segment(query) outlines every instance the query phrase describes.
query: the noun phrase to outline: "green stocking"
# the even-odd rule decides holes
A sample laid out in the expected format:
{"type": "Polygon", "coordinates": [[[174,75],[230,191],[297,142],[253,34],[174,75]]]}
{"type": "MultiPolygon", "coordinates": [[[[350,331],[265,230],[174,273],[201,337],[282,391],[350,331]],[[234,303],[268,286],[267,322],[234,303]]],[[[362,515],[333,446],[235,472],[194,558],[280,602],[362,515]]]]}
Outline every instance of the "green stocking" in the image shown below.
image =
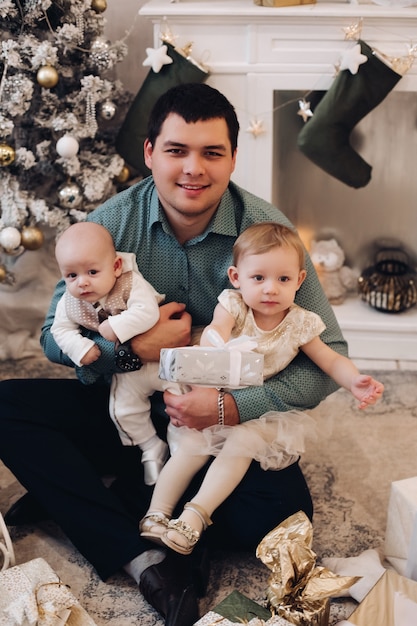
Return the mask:
{"type": "Polygon", "coordinates": [[[356,124],[381,102],[402,77],[398,74],[376,56],[365,42],[359,41],[361,52],[368,60],[360,65],[357,73],[353,74],[347,69],[340,72],[315,109],[312,116],[299,133],[297,143],[300,150],[313,162],[329,174],[351,187],[358,188],[365,186],[370,181],[372,168],[351,146],[349,142],[350,135],[356,124]]]}
{"type": "Polygon", "coordinates": [[[128,165],[134,169],[136,173],[145,177],[151,173],[144,163],[143,150],[143,145],[146,138],[148,117],[150,112],[158,98],[170,88],[179,84],[203,82],[207,79],[208,73],[197,66],[180,53],[169,43],[164,43],[167,47],[167,53],[173,60],[172,64],[163,65],[158,73],[150,70],[134,100],[131,105],[116,139],[116,148],[118,152],[128,165]]]}

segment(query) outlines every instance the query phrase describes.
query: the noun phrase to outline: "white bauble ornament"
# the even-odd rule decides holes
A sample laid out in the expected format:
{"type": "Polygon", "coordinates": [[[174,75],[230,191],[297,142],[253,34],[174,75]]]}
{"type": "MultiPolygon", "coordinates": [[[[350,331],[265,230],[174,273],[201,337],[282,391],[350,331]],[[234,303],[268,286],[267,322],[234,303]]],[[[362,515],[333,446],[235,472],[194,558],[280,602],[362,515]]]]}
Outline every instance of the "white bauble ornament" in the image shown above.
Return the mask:
{"type": "Polygon", "coordinates": [[[79,143],[75,137],[67,133],[57,141],[56,145],[56,149],[59,155],[64,158],[70,158],[76,156],[79,150],[79,143]]]}
{"type": "Polygon", "coordinates": [[[73,182],[68,182],[63,185],[58,189],[58,193],[59,203],[61,207],[68,209],[78,208],[82,202],[82,195],[81,190],[77,184],[73,182]]]}
{"type": "Polygon", "coordinates": [[[16,250],[20,246],[21,240],[21,233],[17,228],[13,227],[4,227],[0,232],[0,244],[6,252],[10,252],[16,250]]]}

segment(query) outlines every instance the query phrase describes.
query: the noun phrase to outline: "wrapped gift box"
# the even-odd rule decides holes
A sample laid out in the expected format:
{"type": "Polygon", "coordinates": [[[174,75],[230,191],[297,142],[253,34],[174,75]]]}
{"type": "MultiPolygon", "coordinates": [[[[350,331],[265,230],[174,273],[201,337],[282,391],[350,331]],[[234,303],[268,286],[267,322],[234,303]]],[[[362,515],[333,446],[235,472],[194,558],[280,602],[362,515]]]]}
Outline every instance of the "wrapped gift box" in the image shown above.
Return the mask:
{"type": "Polygon", "coordinates": [[[398,573],[402,575],[417,581],[417,477],[392,482],[391,490],[388,508],[385,544],[385,557],[393,566],[398,573]]]}
{"type": "Polygon", "coordinates": [[[68,588],[43,558],[37,558],[21,565],[9,568],[0,573],[0,626],[97,626],[68,588]]]}
{"type": "Polygon", "coordinates": [[[257,603],[242,594],[235,590],[209,612],[196,622],[194,626],[232,626],[245,624],[248,626],[260,626],[260,624],[267,626],[292,626],[287,620],[277,616],[271,616],[271,612],[257,603]]]}
{"type": "Polygon", "coordinates": [[[232,388],[234,389],[247,386],[258,386],[263,384],[263,355],[250,351],[244,351],[222,348],[193,346],[161,350],[160,359],[159,375],[161,379],[185,384],[232,388]]]}
{"type": "Polygon", "coordinates": [[[347,623],[357,626],[407,626],[410,624],[417,624],[417,583],[400,575],[396,572],[392,570],[387,570],[349,618],[347,623]]]}

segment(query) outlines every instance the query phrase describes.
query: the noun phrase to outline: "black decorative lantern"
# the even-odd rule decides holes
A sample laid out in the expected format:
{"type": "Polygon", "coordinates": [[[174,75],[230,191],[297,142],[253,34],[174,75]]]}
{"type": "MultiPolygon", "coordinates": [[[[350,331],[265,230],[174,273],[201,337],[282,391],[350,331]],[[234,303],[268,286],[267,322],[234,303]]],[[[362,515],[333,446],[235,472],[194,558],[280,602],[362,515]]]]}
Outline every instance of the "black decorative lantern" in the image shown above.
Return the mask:
{"type": "Polygon", "coordinates": [[[380,311],[397,313],[405,310],[415,305],[417,301],[417,272],[410,266],[408,254],[400,248],[385,248],[376,253],[375,264],[364,270],[358,280],[359,293],[362,299],[374,308],[380,311]]]}

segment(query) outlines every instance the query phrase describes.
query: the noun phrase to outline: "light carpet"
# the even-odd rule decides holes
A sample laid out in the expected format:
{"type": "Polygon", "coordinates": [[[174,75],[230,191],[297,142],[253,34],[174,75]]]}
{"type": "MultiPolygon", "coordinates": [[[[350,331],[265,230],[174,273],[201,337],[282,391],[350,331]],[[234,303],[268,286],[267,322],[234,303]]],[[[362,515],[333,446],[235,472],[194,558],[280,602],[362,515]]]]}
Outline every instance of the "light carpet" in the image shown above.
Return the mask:
{"type": "MultiPolygon", "coordinates": [[[[302,460],[302,466],[312,492],[315,509],[313,526],[315,551],[318,565],[323,557],[342,557],[355,556],[370,548],[377,548],[382,556],[388,502],[391,482],[417,475],[417,372],[413,371],[377,372],[386,389],[382,402],[364,412],[357,409],[355,400],[344,390],[337,391],[311,413],[318,418],[322,435],[319,441],[310,444],[302,460]]],[[[133,626],[163,626],[164,622],[142,598],[134,582],[122,573],[103,583],[92,568],[76,550],[54,523],[48,522],[37,525],[10,529],[18,564],[42,556],[70,588],[98,626],[133,626]]],[[[235,589],[263,605],[269,571],[253,554],[219,552],[214,555],[208,593],[200,602],[202,615],[235,589]]],[[[44,358],[0,362],[0,378],[51,377],[72,377],[71,370],[50,364],[44,358]]],[[[24,490],[5,467],[0,462],[0,510],[3,514],[24,490]]],[[[330,626],[349,616],[357,605],[351,599],[332,600],[330,626]]]]}

